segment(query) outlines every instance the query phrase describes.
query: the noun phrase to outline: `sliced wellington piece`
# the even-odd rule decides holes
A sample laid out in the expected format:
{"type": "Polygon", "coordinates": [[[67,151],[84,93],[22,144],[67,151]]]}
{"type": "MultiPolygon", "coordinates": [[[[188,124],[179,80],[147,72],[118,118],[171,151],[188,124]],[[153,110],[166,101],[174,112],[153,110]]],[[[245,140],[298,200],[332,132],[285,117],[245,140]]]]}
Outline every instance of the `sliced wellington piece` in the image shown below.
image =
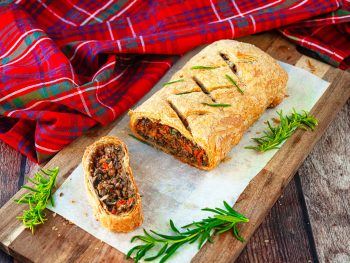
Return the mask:
{"type": "Polygon", "coordinates": [[[287,74],[275,60],[263,51],[252,45],[231,40],[221,40],[209,45],[191,59],[177,72],[163,88],[134,110],[130,111],[130,127],[137,137],[189,164],[201,169],[210,170],[217,166],[225,157],[234,145],[238,144],[245,131],[259,118],[268,107],[274,107],[282,101],[286,94],[287,74]]]}
{"type": "Polygon", "coordinates": [[[143,222],[143,217],[141,203],[141,199],[130,168],[128,152],[126,145],[116,137],[108,136],[102,138],[86,148],[83,158],[84,179],[89,200],[93,207],[95,216],[101,223],[106,228],[116,232],[128,232],[140,226],[143,222]]]}

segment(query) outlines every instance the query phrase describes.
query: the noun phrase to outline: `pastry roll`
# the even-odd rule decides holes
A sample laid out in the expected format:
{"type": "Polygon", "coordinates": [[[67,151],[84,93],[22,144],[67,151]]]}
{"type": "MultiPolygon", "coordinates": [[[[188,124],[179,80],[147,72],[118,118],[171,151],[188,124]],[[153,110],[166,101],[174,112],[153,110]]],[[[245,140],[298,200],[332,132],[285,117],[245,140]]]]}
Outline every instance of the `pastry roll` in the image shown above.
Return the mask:
{"type": "Polygon", "coordinates": [[[163,88],[134,110],[129,111],[131,129],[136,136],[142,140],[188,164],[206,170],[214,169],[225,157],[234,145],[238,144],[243,134],[261,115],[269,107],[274,107],[282,101],[286,94],[287,73],[283,69],[272,57],[253,45],[231,40],[222,40],[213,43],[194,56],[177,72],[173,75],[169,82],[164,84],[163,88]]]}
{"type": "Polygon", "coordinates": [[[106,136],[95,142],[86,149],[83,158],[83,165],[86,189],[88,194],[89,200],[93,207],[95,216],[104,227],[113,231],[120,232],[128,232],[136,228],[142,224],[143,218],[141,204],[141,199],[130,168],[129,163],[128,151],[126,145],[116,137],[106,136]]]}

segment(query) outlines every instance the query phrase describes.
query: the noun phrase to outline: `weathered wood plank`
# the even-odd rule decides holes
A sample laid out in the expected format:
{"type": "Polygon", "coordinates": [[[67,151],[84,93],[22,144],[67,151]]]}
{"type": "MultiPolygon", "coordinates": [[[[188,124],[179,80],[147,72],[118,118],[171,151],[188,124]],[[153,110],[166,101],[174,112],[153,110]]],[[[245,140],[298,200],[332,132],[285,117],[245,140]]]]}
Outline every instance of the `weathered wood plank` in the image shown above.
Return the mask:
{"type": "Polygon", "coordinates": [[[350,157],[350,138],[349,134],[350,128],[350,99],[337,117],[311,153],[299,170],[303,191],[308,209],[309,216],[320,262],[350,262],[350,157]]]}
{"type": "Polygon", "coordinates": [[[75,262],[120,262],[125,261],[124,254],[117,251],[112,247],[95,238],[75,225],[70,223],[61,217],[49,211],[48,214],[49,220],[46,227],[38,228],[35,236],[28,234],[28,231],[23,232],[16,241],[11,244],[11,254],[18,258],[20,258],[22,262],[40,262],[44,263],[75,262]],[[45,251],[50,257],[43,258],[42,254],[34,255],[29,259],[21,256],[30,254],[33,246],[45,251]],[[30,246],[23,246],[23,242],[24,240],[33,245],[30,246]],[[56,236],[48,241],[47,236],[56,236]]]}
{"type": "MultiPolygon", "coordinates": [[[[30,174],[37,169],[38,169],[38,165],[28,160],[27,158],[5,143],[0,140],[0,207],[4,205],[19,189],[22,185],[26,183],[27,181],[25,177],[30,174]]],[[[0,262],[5,263],[10,263],[15,262],[11,256],[0,250],[0,262]]]]}
{"type": "Polygon", "coordinates": [[[310,245],[307,234],[304,227],[305,222],[303,215],[303,208],[300,203],[298,190],[296,184],[296,180],[292,180],[282,195],[275,204],[261,225],[254,234],[241,254],[235,262],[239,263],[266,262],[272,263],[287,262],[309,262],[313,261],[312,247],[310,245]]]}
{"type": "MultiPolygon", "coordinates": [[[[6,144],[0,140],[0,162],[1,166],[0,173],[0,207],[8,201],[18,190],[19,181],[21,170],[21,163],[23,159],[21,154],[11,148],[6,144]]],[[[13,259],[2,251],[0,251],[0,262],[7,263],[13,262],[13,259]]]]}
{"type": "Polygon", "coordinates": [[[6,189],[6,191],[0,191],[0,206],[3,206],[18,190],[18,180],[20,176],[21,168],[22,155],[10,147],[6,144],[0,140],[0,158],[1,162],[0,179],[0,189],[6,189]]]}

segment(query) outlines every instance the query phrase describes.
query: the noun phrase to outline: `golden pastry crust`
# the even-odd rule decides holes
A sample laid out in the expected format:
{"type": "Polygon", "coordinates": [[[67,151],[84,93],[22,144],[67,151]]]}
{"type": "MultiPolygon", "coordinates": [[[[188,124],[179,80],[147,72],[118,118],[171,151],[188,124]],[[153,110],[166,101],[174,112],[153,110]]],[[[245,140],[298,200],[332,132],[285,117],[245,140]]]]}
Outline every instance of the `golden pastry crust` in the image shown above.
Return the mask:
{"type": "Polygon", "coordinates": [[[93,207],[95,216],[101,223],[104,227],[110,230],[117,232],[129,232],[140,226],[143,222],[143,216],[142,212],[141,199],[137,189],[129,162],[128,150],[126,146],[122,141],[115,137],[107,136],[103,137],[91,145],[87,147],[84,153],[82,161],[84,173],[84,180],[88,196],[90,202],[93,207]],[[129,175],[136,192],[136,199],[134,207],[130,211],[117,215],[115,215],[108,211],[103,202],[101,202],[92,183],[91,178],[90,167],[93,159],[98,148],[107,144],[111,144],[120,145],[125,153],[123,159],[123,167],[128,170],[129,175]]]}
{"type": "Polygon", "coordinates": [[[253,45],[232,40],[220,40],[208,46],[192,58],[177,72],[173,75],[170,81],[182,79],[183,81],[170,84],[165,86],[137,108],[129,112],[131,129],[137,137],[168,153],[169,150],[142,137],[136,129],[137,122],[142,118],[146,118],[164,125],[170,126],[180,132],[183,136],[204,149],[208,157],[208,165],[203,165],[191,162],[181,157],[177,158],[201,169],[210,170],[217,166],[225,157],[232,147],[238,143],[246,130],[255,122],[268,107],[275,107],[285,98],[288,75],[283,69],[272,57],[253,45]],[[211,107],[202,103],[230,104],[230,107],[211,107]],[[203,66],[212,68],[193,69],[193,66],[203,66]],[[244,93],[242,95],[230,77],[244,93]]]}

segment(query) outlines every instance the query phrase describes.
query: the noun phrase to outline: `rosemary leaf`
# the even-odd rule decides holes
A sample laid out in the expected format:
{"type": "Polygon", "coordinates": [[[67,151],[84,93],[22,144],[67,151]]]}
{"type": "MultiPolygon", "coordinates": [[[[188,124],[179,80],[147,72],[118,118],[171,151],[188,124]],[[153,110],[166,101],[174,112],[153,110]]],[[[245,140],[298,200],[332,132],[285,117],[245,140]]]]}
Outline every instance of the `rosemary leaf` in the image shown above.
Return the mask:
{"type": "Polygon", "coordinates": [[[214,104],[206,103],[201,103],[201,104],[212,107],[228,107],[233,106],[231,104],[227,104],[213,103],[214,104]]]}
{"type": "Polygon", "coordinates": [[[131,248],[127,254],[127,259],[134,255],[134,262],[137,262],[146,256],[145,261],[151,261],[160,258],[160,262],[165,262],[181,247],[198,241],[198,248],[202,247],[206,241],[213,242],[212,238],[214,235],[218,235],[231,230],[235,238],[243,242],[244,240],[240,235],[237,228],[237,223],[242,223],[249,222],[249,219],[240,214],[233,209],[225,202],[224,203],[226,210],[219,208],[211,209],[213,208],[205,208],[201,210],[212,212],[212,213],[217,214],[213,217],[208,217],[190,224],[182,227],[182,229],[186,228],[186,231],[180,231],[171,219],[169,223],[170,229],[175,233],[172,235],[165,235],[151,230],[152,234],[150,234],[146,231],[144,231],[145,235],[132,238],[131,242],[138,240],[143,244],[131,248]]]}
{"type": "Polygon", "coordinates": [[[236,83],[230,76],[226,74],[227,75],[225,75],[228,80],[232,83],[234,84],[235,87],[236,85],[237,90],[242,94],[244,94],[244,92],[236,83]]]}
{"type": "Polygon", "coordinates": [[[282,110],[277,113],[279,117],[279,123],[277,126],[273,127],[269,121],[267,121],[268,131],[264,131],[264,135],[260,137],[252,139],[258,144],[255,146],[250,146],[244,147],[247,149],[253,149],[260,152],[265,152],[274,149],[278,149],[280,144],[282,143],[293,134],[296,129],[301,128],[305,130],[314,130],[318,123],[317,119],[305,111],[298,113],[294,110],[292,114],[283,116],[282,110]]]}
{"type": "Polygon", "coordinates": [[[204,66],[199,65],[197,66],[192,66],[191,69],[215,69],[219,67],[204,66]]]}
{"type": "Polygon", "coordinates": [[[177,80],[176,80],[164,83],[163,86],[164,88],[164,86],[179,82],[184,82],[184,79],[179,79],[177,80]]]}
{"type": "Polygon", "coordinates": [[[28,190],[31,192],[24,194],[20,199],[14,200],[18,204],[29,204],[29,210],[24,210],[22,215],[17,217],[17,219],[21,220],[26,228],[29,228],[34,235],[34,230],[36,226],[44,223],[47,219],[44,211],[49,201],[54,206],[52,195],[52,191],[56,184],[56,178],[60,169],[57,167],[52,169],[42,170],[36,173],[33,177],[28,180],[33,183],[34,187],[23,186],[21,187],[28,190]]]}
{"type": "Polygon", "coordinates": [[[169,224],[172,230],[176,233],[180,234],[180,232],[176,227],[173,221],[172,222],[171,218],[169,224]]]}
{"type": "Polygon", "coordinates": [[[164,244],[164,245],[155,256],[153,256],[143,259],[146,261],[152,261],[156,259],[162,255],[166,250],[168,246],[168,244],[164,244]]]}

